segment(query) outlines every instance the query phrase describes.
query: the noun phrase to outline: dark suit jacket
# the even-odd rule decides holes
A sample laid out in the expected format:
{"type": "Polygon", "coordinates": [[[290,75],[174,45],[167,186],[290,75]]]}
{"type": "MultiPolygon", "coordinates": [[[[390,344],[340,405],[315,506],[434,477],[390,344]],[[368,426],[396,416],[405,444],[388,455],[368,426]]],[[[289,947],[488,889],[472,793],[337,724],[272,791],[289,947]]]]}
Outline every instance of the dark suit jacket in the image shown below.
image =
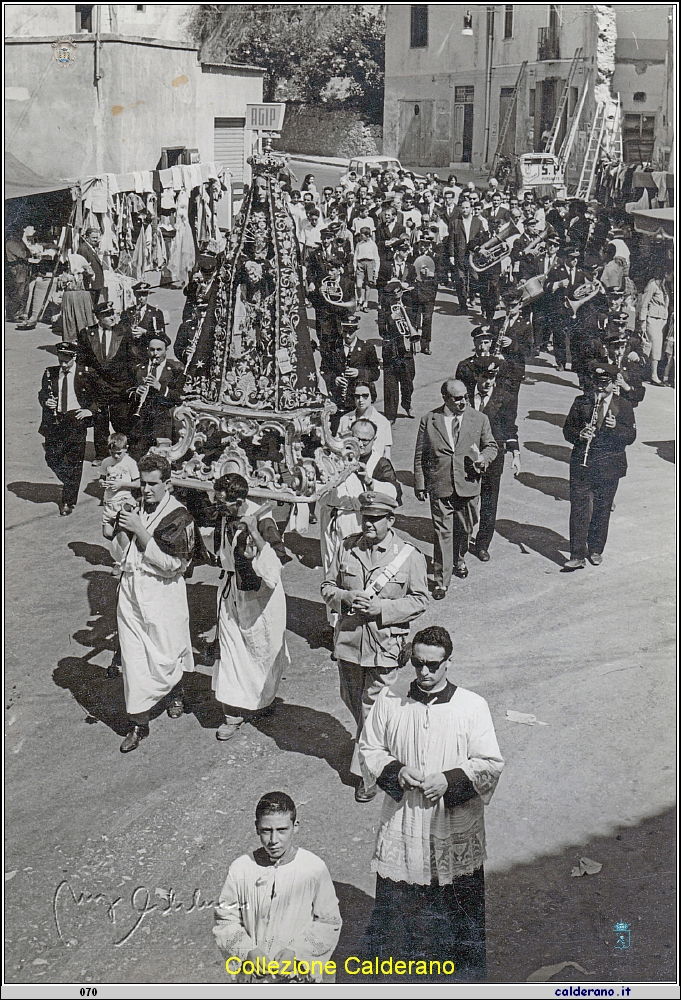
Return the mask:
{"type": "MultiPolygon", "coordinates": [[[[477,356],[473,355],[459,362],[456,370],[455,377],[464,383],[469,397],[472,397],[477,382],[478,374],[476,367],[477,356]]],[[[494,357],[499,365],[500,369],[497,379],[497,383],[513,386],[515,382],[515,374],[514,366],[507,360],[498,354],[494,357]]],[[[524,373],[520,373],[520,379],[522,379],[524,373]]]]}
{"type": "Polygon", "coordinates": [[[358,372],[357,381],[377,382],[380,376],[380,367],[374,344],[358,339],[346,358],[342,345],[334,354],[332,362],[332,370],[334,377],[342,375],[346,367],[356,368],[358,372]]]}
{"type": "MultiPolygon", "coordinates": [[[[517,403],[517,396],[504,385],[495,384],[488,403],[482,412],[488,417],[494,438],[501,454],[505,448],[510,451],[518,450],[517,403]]],[[[470,405],[474,408],[474,391],[469,396],[470,405]]]]}
{"type": "Polygon", "coordinates": [[[507,223],[511,218],[509,210],[500,206],[496,211],[491,208],[486,209],[483,213],[485,217],[488,221],[498,220],[503,224],[507,223]]]}
{"type": "MultiPolygon", "coordinates": [[[[154,406],[169,408],[179,405],[184,384],[184,371],[181,363],[173,359],[167,358],[158,380],[161,386],[160,390],[150,389],[146,401],[154,406]]],[[[136,365],[134,374],[136,383],[141,386],[148,371],[148,362],[136,365]]]]}
{"type": "Polygon", "coordinates": [[[120,326],[112,331],[110,348],[107,357],[103,357],[100,348],[101,331],[97,325],[93,327],[79,332],[78,341],[82,351],[82,362],[91,369],[96,395],[103,401],[105,397],[122,394],[130,389],[134,383],[133,372],[135,363],[134,346],[129,332],[120,326]]]}
{"type": "MultiPolygon", "coordinates": [[[[387,482],[394,486],[396,493],[396,498],[398,505],[402,505],[402,488],[392,464],[388,458],[381,457],[374,468],[372,478],[375,484],[378,482],[387,482]]],[[[380,491],[380,485],[377,490],[380,491]]]]}
{"type": "Polygon", "coordinates": [[[85,258],[92,268],[94,276],[90,281],[89,288],[96,290],[104,289],[104,273],[102,263],[96,251],[84,238],[79,244],[78,253],[85,258]]]}
{"type": "Polygon", "coordinates": [[[396,239],[404,236],[406,231],[404,226],[398,219],[395,223],[392,234],[382,220],[378,225],[374,236],[381,257],[392,256],[393,251],[392,247],[386,247],[386,241],[396,239]]]}
{"type": "MultiPolygon", "coordinates": [[[[608,428],[604,422],[592,441],[587,461],[587,469],[598,478],[604,480],[621,478],[627,474],[627,463],[625,448],[633,443],[636,437],[635,420],[632,403],[624,397],[613,395],[608,411],[616,417],[616,427],[608,428]]],[[[563,430],[564,438],[574,446],[571,459],[571,467],[580,466],[584,457],[585,443],[580,437],[580,433],[590,422],[594,406],[594,394],[586,394],[575,399],[567,416],[563,430]]]]}
{"type": "MultiPolygon", "coordinates": [[[[42,420],[38,431],[42,436],[47,437],[57,430],[62,416],[46,406],[47,400],[51,397],[59,399],[59,382],[60,366],[54,366],[46,369],[44,373],[38,399],[42,409],[42,420]]],[[[96,411],[97,407],[93,397],[93,389],[91,373],[88,368],[77,361],[74,379],[74,388],[77,400],[81,408],[96,411]]]]}
{"type": "Polygon", "coordinates": [[[479,495],[481,483],[479,478],[468,475],[463,458],[473,458],[472,445],[477,445],[486,469],[496,457],[498,450],[487,416],[467,406],[464,412],[455,451],[452,450],[445,422],[445,413],[443,405],[421,417],[414,459],[414,488],[417,493],[426,490],[433,497],[443,499],[451,496],[454,491],[461,497],[474,497],[479,495]]]}
{"type": "MultiPolygon", "coordinates": [[[[382,290],[390,280],[396,277],[396,267],[393,261],[383,259],[380,264],[376,280],[376,285],[377,289],[382,290]]],[[[408,260],[403,269],[402,281],[407,282],[410,271],[410,264],[408,260]]]]}
{"type": "Polygon", "coordinates": [[[157,333],[165,334],[166,331],[165,318],[162,310],[154,306],[148,305],[139,325],[144,328],[147,334],[157,333]]]}
{"type": "Polygon", "coordinates": [[[462,219],[456,219],[449,230],[448,247],[449,256],[454,258],[461,264],[463,264],[466,254],[469,250],[471,244],[475,242],[476,238],[482,233],[484,234],[484,228],[478,218],[472,217],[470,228],[470,233],[467,240],[466,233],[462,219]]]}

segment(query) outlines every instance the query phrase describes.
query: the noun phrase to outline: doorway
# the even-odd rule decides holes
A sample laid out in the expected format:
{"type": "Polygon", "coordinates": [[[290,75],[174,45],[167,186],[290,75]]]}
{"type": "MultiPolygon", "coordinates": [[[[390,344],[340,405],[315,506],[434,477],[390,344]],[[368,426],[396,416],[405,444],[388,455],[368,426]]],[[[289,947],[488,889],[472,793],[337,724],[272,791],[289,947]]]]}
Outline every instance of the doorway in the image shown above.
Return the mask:
{"type": "Polygon", "coordinates": [[[434,100],[424,101],[400,101],[400,129],[399,158],[403,165],[433,166],[434,162],[433,146],[434,130],[434,100]]]}
{"type": "Polygon", "coordinates": [[[452,162],[470,163],[472,159],[474,115],[474,86],[455,86],[453,149],[452,162]]]}

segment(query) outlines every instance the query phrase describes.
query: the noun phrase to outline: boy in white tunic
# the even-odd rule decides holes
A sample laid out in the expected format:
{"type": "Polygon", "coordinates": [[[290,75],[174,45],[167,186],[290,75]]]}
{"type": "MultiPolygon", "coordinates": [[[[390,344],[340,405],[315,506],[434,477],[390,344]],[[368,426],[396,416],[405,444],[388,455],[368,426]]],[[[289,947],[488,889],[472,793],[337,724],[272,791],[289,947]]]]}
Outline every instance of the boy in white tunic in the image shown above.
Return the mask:
{"type": "Polygon", "coordinates": [[[450,683],[446,675],[453,648],[448,631],[433,625],[414,635],[411,660],[417,675],[406,696],[384,687],[369,713],[359,743],[366,767],[375,775],[378,785],[386,792],[372,867],[377,872],[376,904],[365,939],[367,956],[398,954],[396,941],[405,941],[399,956],[418,961],[454,961],[457,976],[464,980],[483,978],[486,970],[484,884],[485,837],[483,811],[496,787],[503,765],[488,705],[480,696],[450,683]]]}
{"type": "Polygon", "coordinates": [[[192,672],[194,668],[189,626],[189,615],[184,574],[190,564],[195,544],[194,522],[190,514],[169,492],[171,472],[170,464],[164,456],[149,454],[140,459],[139,465],[143,502],[141,510],[122,510],[119,516],[119,526],[130,540],[121,562],[121,580],[118,597],[117,618],[126,706],[132,728],[119,748],[124,754],[137,748],[141,740],[148,736],[151,710],[165,697],[170,696],[168,715],[175,719],[183,714],[182,689],[183,671],[192,672]]]}
{"type": "Polygon", "coordinates": [[[216,733],[217,740],[224,741],[231,739],[249,715],[269,708],[273,703],[284,669],[290,661],[286,640],[286,599],[281,578],[281,562],[274,549],[282,542],[272,518],[255,519],[258,505],[247,499],[248,484],[242,476],[235,473],[225,475],[215,482],[214,493],[219,510],[223,512],[219,550],[223,574],[218,590],[218,641],[220,653],[214,665],[212,686],[217,700],[221,703],[225,720],[216,733]]]}
{"type": "Polygon", "coordinates": [[[313,853],[294,846],[293,839],[298,827],[295,803],[284,792],[271,792],[261,798],[256,808],[256,829],[262,846],[251,853],[244,854],[232,863],[215,912],[214,936],[225,958],[228,977],[231,982],[335,982],[335,966],[330,960],[339,939],[342,922],[334,886],[325,863],[313,853]]]}

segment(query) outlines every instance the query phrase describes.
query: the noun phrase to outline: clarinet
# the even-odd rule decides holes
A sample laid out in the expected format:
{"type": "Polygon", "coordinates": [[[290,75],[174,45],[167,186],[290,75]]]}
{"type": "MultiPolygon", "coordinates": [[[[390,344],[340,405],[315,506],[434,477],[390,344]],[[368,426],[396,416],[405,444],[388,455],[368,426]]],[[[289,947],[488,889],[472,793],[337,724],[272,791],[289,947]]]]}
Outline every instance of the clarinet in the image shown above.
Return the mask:
{"type": "MultiPolygon", "coordinates": [[[[604,397],[604,393],[596,393],[595,398],[595,402],[590,420],[585,429],[593,430],[594,434],[597,428],[598,412],[604,397]]],[[[593,440],[593,434],[586,442],[586,444],[583,459],[581,464],[584,468],[587,466],[588,456],[591,444],[593,440]]]]}
{"type": "MultiPolygon", "coordinates": [[[[139,395],[139,399],[133,415],[134,418],[139,418],[144,405],[147,399],[150,387],[147,380],[156,366],[155,362],[150,360],[148,363],[147,372],[144,380],[142,384],[142,388],[143,392],[139,395]]],[[[135,388],[132,392],[136,392],[135,388]]]]}

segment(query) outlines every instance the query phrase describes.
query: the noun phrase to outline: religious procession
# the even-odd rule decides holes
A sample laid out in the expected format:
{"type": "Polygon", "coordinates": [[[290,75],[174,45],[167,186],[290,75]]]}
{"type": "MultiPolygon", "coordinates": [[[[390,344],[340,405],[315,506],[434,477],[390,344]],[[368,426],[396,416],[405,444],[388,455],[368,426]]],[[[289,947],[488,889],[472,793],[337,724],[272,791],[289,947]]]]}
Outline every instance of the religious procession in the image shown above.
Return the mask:
{"type": "MultiPolygon", "coordinates": [[[[638,612],[656,634],[657,613],[627,589],[643,549],[663,548],[674,528],[646,520],[640,507],[652,486],[673,499],[673,487],[650,464],[673,462],[673,443],[640,438],[672,436],[675,382],[674,146],[632,137],[633,117],[587,41],[571,50],[566,36],[558,79],[538,71],[554,51],[506,71],[498,49],[540,14],[535,5],[472,6],[460,24],[462,5],[387,6],[384,152],[347,158],[306,154],[285,142],[288,105],[255,95],[246,108],[236,163],[227,118],[217,118],[210,160],[166,145],[156,168],[127,160],[46,193],[17,169],[5,250],[7,375],[21,379],[27,346],[55,355],[41,376],[22,436],[26,455],[41,450],[53,485],[40,515],[44,546],[63,536],[73,554],[101,568],[86,574],[91,631],[73,637],[92,652],[62,659],[52,675],[61,700],[84,708],[91,727],[71,737],[85,758],[100,755],[98,781],[156,809],[146,782],[155,774],[171,809],[171,785],[219,775],[226,828],[235,780],[242,784],[235,830],[252,832],[213,888],[212,959],[229,983],[525,982],[488,961],[485,824],[502,796],[493,845],[519,791],[503,788],[525,751],[507,733],[508,721],[543,726],[535,716],[501,710],[525,689],[515,675],[524,656],[540,676],[552,630],[565,658],[612,657],[596,618],[638,612]],[[479,132],[472,92],[453,104],[451,151],[426,143],[423,118],[446,113],[398,95],[397,53],[422,87],[413,52],[431,47],[447,22],[461,51],[475,31],[487,42],[487,61],[506,83],[494,128],[479,132]],[[358,853],[373,888],[360,918],[339,886],[335,851],[345,873],[368,828],[372,854],[358,853]],[[334,767],[320,799],[321,778],[293,780],[301,753],[334,767]],[[640,466],[648,492],[626,484],[630,464],[640,466]],[[319,828],[338,811],[341,832],[331,841],[319,828]],[[522,137],[529,78],[532,130],[522,137]],[[273,755],[267,767],[238,765],[262,753],[273,755]],[[593,619],[583,653],[578,623],[593,619]],[[551,441],[535,442],[538,424],[550,428],[551,441]],[[544,471],[560,461],[568,479],[544,471]]],[[[76,7],[82,30],[111,59],[117,33],[98,8],[76,7]]],[[[84,621],[83,596],[66,583],[53,613],[84,621]]],[[[544,46],[577,30],[552,4],[544,46]]],[[[16,481],[8,489],[23,503],[45,503],[36,484],[16,481]]],[[[531,689],[545,712],[566,697],[567,672],[551,695],[531,689]]],[[[566,732],[554,728],[555,748],[536,752],[535,767],[565,752],[566,732]]],[[[111,982],[157,982],[151,965],[111,982]]],[[[608,956],[597,975],[644,978],[642,967],[618,974],[608,956]]],[[[612,826],[624,818],[615,799],[606,805],[612,826]]],[[[144,862],[155,862],[144,833],[144,862]]]]}

